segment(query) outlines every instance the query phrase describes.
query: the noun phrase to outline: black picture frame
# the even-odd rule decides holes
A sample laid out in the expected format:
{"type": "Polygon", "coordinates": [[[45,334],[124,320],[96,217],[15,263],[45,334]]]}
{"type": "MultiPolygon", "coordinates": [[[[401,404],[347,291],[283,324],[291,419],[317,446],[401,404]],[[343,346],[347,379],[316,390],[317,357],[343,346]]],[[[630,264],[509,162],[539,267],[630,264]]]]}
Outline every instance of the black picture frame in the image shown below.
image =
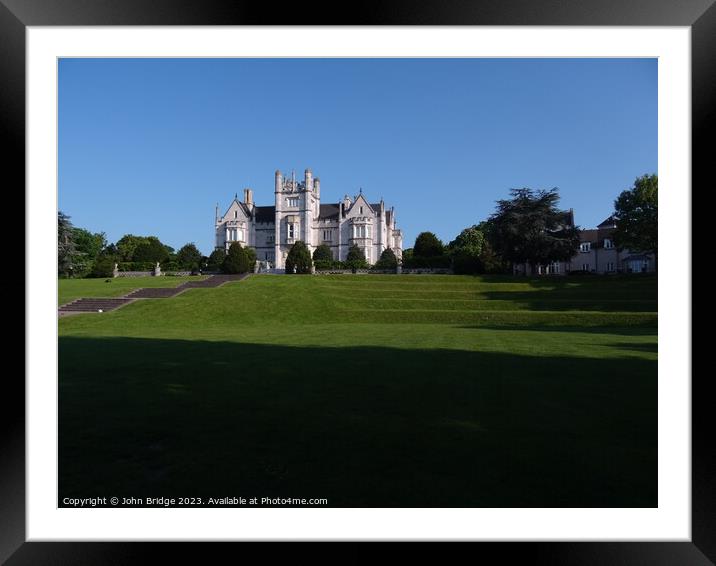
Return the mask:
{"type": "MultiPolygon", "coordinates": [[[[716,7],[713,0],[592,0],[587,1],[531,0],[472,1],[448,0],[433,4],[404,1],[356,4],[353,12],[343,3],[309,6],[299,3],[283,5],[280,9],[268,3],[224,0],[117,0],[113,2],[77,0],[0,0],[0,114],[3,134],[5,179],[17,197],[25,185],[25,39],[27,26],[204,25],[486,25],[691,26],[692,41],[692,185],[706,184],[707,168],[713,160],[707,137],[716,129],[716,7]]],[[[692,377],[692,539],[688,542],[552,542],[478,543],[470,549],[473,559],[493,556],[502,563],[520,560],[532,564],[595,564],[702,565],[716,563],[716,468],[709,431],[715,425],[706,373],[694,373],[692,377]]],[[[34,564],[120,564],[146,561],[211,563],[214,552],[224,552],[228,544],[194,543],[139,543],[25,542],[25,382],[19,371],[4,374],[0,437],[0,558],[9,565],[34,564]]],[[[360,559],[362,554],[372,550],[373,545],[355,545],[357,550],[346,553],[344,546],[328,545],[343,561],[360,559]]],[[[304,555],[315,557],[316,549],[291,543],[283,551],[294,560],[304,555]]],[[[419,550],[427,558],[436,546],[419,550]]],[[[444,546],[439,546],[435,552],[444,552],[444,546]]]]}

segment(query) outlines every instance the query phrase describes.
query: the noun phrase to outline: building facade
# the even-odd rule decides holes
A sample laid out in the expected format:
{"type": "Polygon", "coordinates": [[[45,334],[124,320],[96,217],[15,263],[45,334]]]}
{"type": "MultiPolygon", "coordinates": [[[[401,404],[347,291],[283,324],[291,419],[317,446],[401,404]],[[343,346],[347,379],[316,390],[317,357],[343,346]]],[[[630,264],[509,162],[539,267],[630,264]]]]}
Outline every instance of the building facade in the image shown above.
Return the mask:
{"type": "Polygon", "coordinates": [[[391,248],[400,260],[402,253],[402,231],[397,228],[394,208],[387,209],[383,200],[377,203],[369,203],[361,191],[352,198],[347,195],[338,203],[321,204],[320,179],[314,178],[310,169],[305,169],[303,181],[298,181],[294,172],[289,178],[277,170],[274,179],[274,206],[257,206],[254,202],[252,189],[246,188],[241,202],[237,194],[226,212],[220,217],[218,203],[215,215],[215,248],[227,250],[234,241],[255,249],[258,261],[267,262],[274,268],[281,269],[285,268],[285,259],[292,245],[299,240],[305,243],[311,253],[320,245],[325,244],[331,249],[334,259],[345,261],[350,246],[355,244],[363,250],[368,263],[374,264],[385,249],[391,248]]]}
{"type": "MultiPolygon", "coordinates": [[[[614,242],[613,235],[616,228],[616,221],[611,215],[594,229],[586,229],[580,230],[580,242],[579,247],[570,261],[565,261],[554,262],[548,265],[537,266],[535,275],[565,275],[571,272],[577,271],[602,274],[629,273],[648,273],[656,271],[656,259],[653,254],[633,252],[627,249],[618,250],[614,242]]],[[[532,275],[530,266],[526,263],[513,266],[513,273],[532,275]]],[[[564,212],[564,223],[574,227],[574,218],[573,209],[564,212]]]]}

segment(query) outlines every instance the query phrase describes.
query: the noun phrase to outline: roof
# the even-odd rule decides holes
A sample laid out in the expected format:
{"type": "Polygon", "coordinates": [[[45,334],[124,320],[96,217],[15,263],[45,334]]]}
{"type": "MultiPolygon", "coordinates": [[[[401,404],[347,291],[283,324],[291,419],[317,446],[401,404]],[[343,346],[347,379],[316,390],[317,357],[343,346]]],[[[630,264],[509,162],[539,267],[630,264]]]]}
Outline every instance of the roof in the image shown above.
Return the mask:
{"type": "Polygon", "coordinates": [[[321,204],[319,212],[319,219],[337,219],[339,212],[339,204],[321,204]]]}
{"type": "Polygon", "coordinates": [[[616,222],[613,215],[611,215],[596,227],[601,228],[607,228],[615,226],[616,222]]]}
{"type": "Polygon", "coordinates": [[[580,230],[580,242],[590,242],[595,243],[598,239],[598,230],[594,229],[590,229],[586,230],[580,230]]]}
{"type": "Polygon", "coordinates": [[[275,223],[275,206],[255,206],[255,221],[259,223],[275,223]]]}

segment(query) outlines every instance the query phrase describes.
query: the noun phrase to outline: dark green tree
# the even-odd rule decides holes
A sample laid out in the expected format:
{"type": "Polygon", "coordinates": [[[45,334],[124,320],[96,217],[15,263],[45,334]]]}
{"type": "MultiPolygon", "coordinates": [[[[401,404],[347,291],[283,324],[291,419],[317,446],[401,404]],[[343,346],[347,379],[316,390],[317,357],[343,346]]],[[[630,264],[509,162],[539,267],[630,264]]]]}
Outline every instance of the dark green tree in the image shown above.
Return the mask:
{"type": "Polygon", "coordinates": [[[321,244],[314,250],[313,255],[313,262],[332,262],[334,258],[330,247],[325,244],[321,244]]]}
{"type": "Polygon", "coordinates": [[[486,244],[485,237],[482,231],[475,225],[465,229],[452,241],[448,245],[448,250],[452,263],[453,271],[458,274],[479,274],[485,271],[481,256],[486,244]]]}
{"type": "Polygon", "coordinates": [[[201,268],[202,255],[194,243],[189,243],[180,248],[176,255],[176,262],[180,268],[193,270],[201,268]]]}
{"type": "Polygon", "coordinates": [[[444,251],[443,243],[439,240],[435,234],[431,232],[422,232],[417,237],[413,249],[413,257],[430,258],[443,255],[444,251]]]}
{"type": "Polygon", "coordinates": [[[147,243],[147,238],[130,234],[126,234],[115,243],[116,248],[120,261],[127,262],[137,261],[134,256],[136,248],[141,244],[147,243]]]}
{"type": "Polygon", "coordinates": [[[92,277],[106,278],[113,276],[115,261],[115,256],[107,254],[100,254],[93,263],[90,275],[92,277]]]}
{"type": "Polygon", "coordinates": [[[245,273],[249,270],[248,258],[245,250],[239,242],[233,242],[230,247],[222,265],[222,272],[229,274],[238,274],[245,273]]]}
{"type": "Polygon", "coordinates": [[[347,256],[346,263],[347,267],[355,273],[357,269],[363,269],[368,267],[367,261],[364,253],[362,249],[353,243],[349,248],[347,256]]]}
{"type": "Polygon", "coordinates": [[[156,236],[148,236],[143,243],[138,244],[134,250],[132,261],[141,262],[163,263],[168,261],[170,257],[170,253],[165,245],[164,246],[156,236]]]}
{"type": "Polygon", "coordinates": [[[286,257],[285,268],[287,274],[291,274],[295,273],[300,274],[306,274],[311,272],[312,264],[311,255],[306,245],[303,241],[298,240],[293,244],[286,257]]]}
{"type": "Polygon", "coordinates": [[[534,274],[538,265],[545,265],[555,261],[569,261],[575,254],[580,241],[579,230],[567,220],[565,212],[558,209],[559,196],[558,189],[536,191],[528,188],[510,190],[511,198],[497,201],[496,211],[490,218],[495,251],[505,259],[513,263],[526,263],[530,265],[534,274]]]}
{"type": "Polygon", "coordinates": [[[226,252],[222,249],[215,249],[210,255],[207,262],[207,270],[212,271],[221,271],[223,262],[226,256],[226,252]]]}
{"type": "Polygon", "coordinates": [[[74,240],[74,236],[73,227],[69,216],[58,210],[58,273],[64,275],[71,275],[73,270],[73,262],[77,252],[74,240]]]}
{"type": "Polygon", "coordinates": [[[247,272],[253,272],[255,268],[257,257],[256,253],[254,249],[250,247],[245,247],[245,251],[247,259],[247,272]]]}
{"type": "Polygon", "coordinates": [[[657,254],[658,248],[658,178],[656,174],[642,176],[636,179],[632,188],[624,191],[616,198],[614,205],[614,218],[616,225],[614,233],[614,242],[619,249],[627,249],[640,252],[657,254]]]}
{"type": "Polygon", "coordinates": [[[375,269],[386,270],[393,270],[397,268],[398,262],[397,258],[395,254],[391,248],[386,248],[381,254],[379,259],[374,266],[375,269]]]}

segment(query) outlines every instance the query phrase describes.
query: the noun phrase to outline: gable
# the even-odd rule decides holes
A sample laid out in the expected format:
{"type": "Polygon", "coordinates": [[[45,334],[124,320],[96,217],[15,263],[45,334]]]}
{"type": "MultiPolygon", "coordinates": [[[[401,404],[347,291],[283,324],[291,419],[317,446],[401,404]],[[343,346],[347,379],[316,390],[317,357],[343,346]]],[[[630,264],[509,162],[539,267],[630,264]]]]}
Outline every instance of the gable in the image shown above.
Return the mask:
{"type": "Polygon", "coordinates": [[[235,199],[231,204],[221,219],[222,222],[233,220],[248,220],[250,216],[244,205],[235,199]]]}
{"type": "Polygon", "coordinates": [[[374,216],[376,216],[376,212],[371,205],[370,205],[361,192],[356,198],[347,212],[346,217],[374,216]],[[362,206],[362,212],[360,211],[362,206]]]}

